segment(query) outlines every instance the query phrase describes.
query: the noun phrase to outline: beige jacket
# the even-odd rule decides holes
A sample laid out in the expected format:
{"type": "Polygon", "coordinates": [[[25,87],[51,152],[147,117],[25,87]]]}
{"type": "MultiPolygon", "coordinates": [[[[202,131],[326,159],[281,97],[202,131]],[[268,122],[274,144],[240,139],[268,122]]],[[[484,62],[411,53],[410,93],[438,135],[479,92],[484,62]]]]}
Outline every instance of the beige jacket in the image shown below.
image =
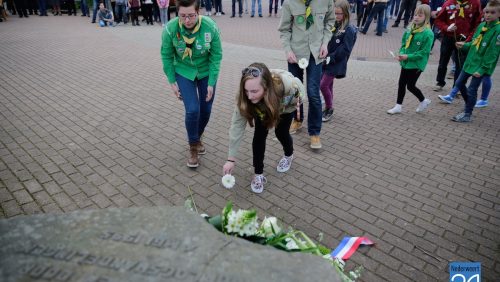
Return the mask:
{"type": "Polygon", "coordinates": [[[310,4],[311,9],[314,20],[313,26],[306,30],[306,20],[305,16],[306,8],[303,0],[288,0],[283,3],[282,10],[282,15],[279,27],[280,37],[286,53],[293,51],[298,60],[305,58],[309,60],[310,54],[313,55],[317,65],[324,60],[319,58],[319,54],[321,45],[327,46],[332,36],[332,29],[335,23],[334,4],[333,0],[312,0],[310,4]]]}

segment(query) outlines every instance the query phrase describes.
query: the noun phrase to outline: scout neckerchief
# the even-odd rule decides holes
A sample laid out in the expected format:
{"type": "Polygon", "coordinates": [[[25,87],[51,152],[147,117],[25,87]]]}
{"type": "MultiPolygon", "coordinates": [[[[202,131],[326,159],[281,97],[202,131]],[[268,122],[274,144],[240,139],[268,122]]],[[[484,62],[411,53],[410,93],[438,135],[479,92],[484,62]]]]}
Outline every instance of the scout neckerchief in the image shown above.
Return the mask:
{"type": "MultiPolygon", "coordinates": [[[[192,45],[194,42],[196,38],[195,34],[197,33],[201,26],[202,16],[203,15],[199,15],[198,18],[198,22],[194,28],[191,32],[190,36],[194,36],[191,38],[189,38],[183,34],[182,33],[182,37],[186,45],[186,47],[182,57],[182,61],[183,59],[188,56],[191,58],[192,56],[192,45]]],[[[181,32],[185,33],[180,18],[179,19],[179,26],[181,30],[181,32]]]]}
{"type": "Polygon", "coordinates": [[[305,16],[306,18],[306,30],[314,23],[314,19],[312,13],[311,14],[311,9],[310,4],[311,0],[303,0],[304,4],[305,2],[306,12],[305,16]]]}
{"type": "Polygon", "coordinates": [[[464,7],[468,6],[469,5],[468,1],[464,1],[464,2],[457,0],[457,4],[459,5],[459,17],[460,15],[463,19],[465,17],[464,12],[464,7]]]}
{"type": "MultiPolygon", "coordinates": [[[[483,36],[489,29],[490,28],[486,26],[486,23],[485,26],[482,27],[480,34],[476,37],[472,43],[472,46],[476,46],[476,50],[478,50],[480,46],[480,44],[483,38],[483,36]]],[[[500,22],[498,21],[495,23],[490,25],[493,26],[500,24],[500,22]]]]}
{"type": "Polygon", "coordinates": [[[405,49],[407,49],[410,45],[413,38],[414,34],[422,32],[426,27],[426,25],[422,26],[416,29],[414,24],[411,29],[410,34],[407,39],[405,43],[405,49]]]}

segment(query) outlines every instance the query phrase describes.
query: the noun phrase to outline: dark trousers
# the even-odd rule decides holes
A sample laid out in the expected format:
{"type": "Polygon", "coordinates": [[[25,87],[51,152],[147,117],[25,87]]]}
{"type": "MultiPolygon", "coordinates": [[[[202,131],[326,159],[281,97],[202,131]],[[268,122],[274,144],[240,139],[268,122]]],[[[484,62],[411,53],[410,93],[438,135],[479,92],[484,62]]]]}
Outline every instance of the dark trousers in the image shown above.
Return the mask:
{"type": "Polygon", "coordinates": [[[216,14],[218,12],[222,13],[222,5],[221,0],[214,0],[213,6],[214,6],[216,14]]]}
{"type": "Polygon", "coordinates": [[[242,6],[242,0],[232,0],[232,15],[234,18],[235,14],[235,10],[236,2],[238,2],[239,9],[238,10],[238,14],[241,15],[242,15],[243,11],[242,6]]]}
{"type": "Polygon", "coordinates": [[[456,81],[464,63],[467,55],[465,51],[457,49],[455,45],[456,42],[454,38],[449,36],[443,35],[441,43],[440,51],[440,55],[437,75],[436,79],[437,85],[442,86],[446,85],[445,78],[449,61],[452,56],[456,67],[454,75],[454,82],[456,81]]]}
{"type": "Polygon", "coordinates": [[[131,9],[130,7],[131,15],[131,19],[132,23],[140,24],[139,23],[138,19],[139,11],[138,12],[139,8],[139,7],[132,7],[131,9]]]}
{"type": "Polygon", "coordinates": [[[26,5],[26,1],[24,0],[14,0],[15,8],[16,6],[17,13],[19,16],[20,17],[28,17],[27,7],[26,5]]]}
{"type": "Polygon", "coordinates": [[[411,93],[415,95],[421,103],[425,98],[420,89],[416,88],[416,83],[419,77],[422,72],[418,69],[407,69],[401,68],[401,71],[399,79],[398,88],[397,104],[402,105],[405,94],[407,88],[411,93]]]}
{"type": "Polygon", "coordinates": [[[413,11],[412,10],[413,8],[416,4],[416,0],[402,0],[399,12],[397,18],[395,22],[395,25],[399,25],[404,12],[404,25],[407,26],[409,22],[410,16],[413,11]]]}
{"type": "Polygon", "coordinates": [[[66,0],[66,3],[68,11],[68,15],[74,14],[75,16],[76,14],[76,8],[75,1],[73,0],[66,0]]]}
{"type": "Polygon", "coordinates": [[[47,0],[38,0],[38,4],[40,12],[40,15],[43,16],[47,16],[47,0]]]}
{"type": "MultiPolygon", "coordinates": [[[[255,125],[255,129],[254,134],[252,145],[253,152],[253,156],[254,174],[262,174],[264,167],[264,157],[265,153],[266,141],[269,130],[265,128],[259,118],[255,118],[254,121],[255,125]]],[[[293,153],[293,140],[289,132],[289,130],[293,117],[293,113],[289,113],[285,114],[281,114],[278,123],[275,128],[275,134],[277,138],[283,147],[284,152],[285,156],[291,156],[293,153]]]]}
{"type": "Polygon", "coordinates": [[[371,11],[365,24],[363,29],[363,33],[367,33],[367,32],[372,21],[374,16],[377,15],[377,35],[382,35],[383,30],[383,26],[384,12],[386,8],[387,4],[378,2],[379,3],[375,3],[371,11]]]}
{"type": "Polygon", "coordinates": [[[128,22],[128,18],[126,12],[126,5],[124,4],[116,4],[116,10],[115,21],[119,23],[122,22],[126,24],[128,22]]]}
{"type": "Polygon", "coordinates": [[[274,1],[274,14],[277,14],[278,6],[278,0],[269,0],[269,14],[272,14],[273,4],[274,1]]]}
{"type": "Polygon", "coordinates": [[[153,24],[152,13],[152,9],[153,5],[151,4],[145,4],[141,6],[144,10],[144,16],[146,20],[147,24],[153,24]]]}

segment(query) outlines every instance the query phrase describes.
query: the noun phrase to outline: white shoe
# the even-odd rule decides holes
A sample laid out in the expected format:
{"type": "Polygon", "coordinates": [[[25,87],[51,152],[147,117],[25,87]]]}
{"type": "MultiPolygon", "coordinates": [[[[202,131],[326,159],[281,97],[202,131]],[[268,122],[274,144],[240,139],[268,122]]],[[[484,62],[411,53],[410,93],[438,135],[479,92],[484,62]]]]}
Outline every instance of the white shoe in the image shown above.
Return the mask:
{"type": "Polygon", "coordinates": [[[263,192],[264,188],[264,183],[265,185],[267,183],[267,179],[262,175],[264,174],[256,174],[253,179],[251,183],[251,187],[252,191],[259,194],[263,192]]]}
{"type": "Polygon", "coordinates": [[[430,104],[431,102],[432,101],[428,99],[424,99],[424,101],[420,102],[419,106],[416,108],[416,112],[419,113],[420,113],[426,110],[430,104]]]}
{"type": "Polygon", "coordinates": [[[293,155],[292,155],[288,157],[287,156],[283,156],[279,162],[277,167],[277,171],[281,173],[286,172],[290,169],[292,163],[293,157],[293,155]]]}
{"type": "Polygon", "coordinates": [[[392,115],[394,114],[398,114],[402,112],[402,108],[401,105],[397,104],[395,106],[387,111],[387,113],[392,115]]]}

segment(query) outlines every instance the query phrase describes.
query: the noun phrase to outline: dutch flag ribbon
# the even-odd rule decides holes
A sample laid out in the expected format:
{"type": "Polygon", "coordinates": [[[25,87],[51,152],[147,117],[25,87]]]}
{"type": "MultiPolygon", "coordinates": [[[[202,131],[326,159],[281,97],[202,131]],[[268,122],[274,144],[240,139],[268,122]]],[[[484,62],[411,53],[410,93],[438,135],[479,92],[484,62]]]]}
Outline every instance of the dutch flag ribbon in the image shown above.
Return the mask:
{"type": "Polygon", "coordinates": [[[358,249],[359,245],[372,245],[375,243],[366,237],[344,237],[342,241],[340,243],[335,250],[332,251],[331,256],[334,258],[339,258],[343,260],[348,260],[353,253],[358,249]]]}

